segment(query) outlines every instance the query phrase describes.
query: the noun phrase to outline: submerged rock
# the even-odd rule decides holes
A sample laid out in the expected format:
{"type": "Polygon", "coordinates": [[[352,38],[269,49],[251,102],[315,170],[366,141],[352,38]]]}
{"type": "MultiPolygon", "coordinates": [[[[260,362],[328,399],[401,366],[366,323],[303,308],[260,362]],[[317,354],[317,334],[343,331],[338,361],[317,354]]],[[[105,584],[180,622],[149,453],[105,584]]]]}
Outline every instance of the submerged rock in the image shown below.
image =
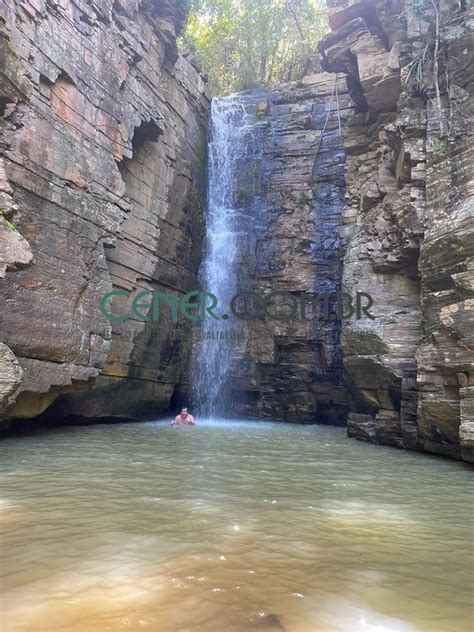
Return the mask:
{"type": "Polygon", "coordinates": [[[264,632],[268,631],[269,632],[273,631],[278,632],[286,632],[287,628],[284,626],[282,619],[279,615],[272,613],[263,616],[259,616],[257,620],[251,620],[250,629],[255,632],[259,631],[264,632]]]}

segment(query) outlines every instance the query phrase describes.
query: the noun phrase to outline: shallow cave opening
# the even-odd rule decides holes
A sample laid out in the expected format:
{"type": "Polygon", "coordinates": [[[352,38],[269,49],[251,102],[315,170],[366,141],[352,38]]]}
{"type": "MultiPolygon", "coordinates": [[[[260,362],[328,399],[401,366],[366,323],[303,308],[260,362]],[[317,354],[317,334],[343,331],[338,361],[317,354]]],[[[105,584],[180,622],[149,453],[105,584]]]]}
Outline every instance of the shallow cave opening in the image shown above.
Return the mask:
{"type": "Polygon", "coordinates": [[[163,129],[153,120],[148,121],[142,121],[139,126],[135,127],[133,135],[131,140],[132,152],[130,157],[124,157],[118,164],[119,170],[125,183],[127,183],[128,178],[127,176],[130,172],[130,163],[138,158],[140,152],[145,147],[146,143],[156,143],[163,133],[163,129]]]}
{"type": "Polygon", "coordinates": [[[152,120],[148,121],[143,121],[139,126],[135,128],[133,137],[132,138],[132,148],[134,154],[143,146],[145,142],[156,142],[163,132],[156,122],[152,120]]]}

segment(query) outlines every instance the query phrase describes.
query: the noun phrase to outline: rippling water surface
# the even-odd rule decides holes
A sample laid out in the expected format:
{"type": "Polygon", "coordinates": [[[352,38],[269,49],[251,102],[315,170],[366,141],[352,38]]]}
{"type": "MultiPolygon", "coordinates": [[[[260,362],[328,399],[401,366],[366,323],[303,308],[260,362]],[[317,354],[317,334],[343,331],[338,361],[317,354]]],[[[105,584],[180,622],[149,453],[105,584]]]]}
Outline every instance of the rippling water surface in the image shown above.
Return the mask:
{"type": "Polygon", "coordinates": [[[208,423],[192,428],[171,428],[159,423],[63,428],[28,436],[4,439],[2,445],[0,514],[4,632],[156,631],[161,632],[324,632],[395,631],[454,632],[471,630],[472,561],[470,472],[465,464],[347,440],[344,429],[264,423],[208,423]]]}

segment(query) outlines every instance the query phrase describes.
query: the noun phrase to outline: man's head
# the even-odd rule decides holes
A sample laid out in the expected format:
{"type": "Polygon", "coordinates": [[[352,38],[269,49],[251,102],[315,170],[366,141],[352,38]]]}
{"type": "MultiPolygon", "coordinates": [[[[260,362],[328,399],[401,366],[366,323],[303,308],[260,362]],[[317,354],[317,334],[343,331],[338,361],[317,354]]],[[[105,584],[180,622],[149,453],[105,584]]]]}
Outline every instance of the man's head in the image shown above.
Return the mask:
{"type": "Polygon", "coordinates": [[[181,416],[182,418],[186,418],[188,414],[188,409],[185,407],[184,406],[181,410],[181,416]]]}

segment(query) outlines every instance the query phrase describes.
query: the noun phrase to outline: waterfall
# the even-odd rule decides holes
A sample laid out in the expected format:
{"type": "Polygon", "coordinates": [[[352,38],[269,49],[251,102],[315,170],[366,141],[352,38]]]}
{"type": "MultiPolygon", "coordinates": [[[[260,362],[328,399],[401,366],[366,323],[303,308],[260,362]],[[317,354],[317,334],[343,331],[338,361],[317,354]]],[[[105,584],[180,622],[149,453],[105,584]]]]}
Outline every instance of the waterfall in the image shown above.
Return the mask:
{"type": "Polygon", "coordinates": [[[239,289],[238,275],[240,247],[246,239],[254,217],[258,198],[258,179],[250,166],[261,160],[263,142],[258,130],[255,109],[255,97],[259,93],[241,93],[212,101],[208,156],[208,180],[205,247],[203,262],[200,269],[200,285],[207,292],[214,294],[219,302],[215,312],[221,319],[217,321],[207,318],[202,322],[199,342],[194,365],[193,389],[195,404],[200,415],[213,418],[231,405],[229,380],[233,359],[233,342],[225,338],[225,331],[230,335],[241,325],[231,313],[229,304],[239,289]],[[205,339],[210,330],[216,331],[219,339],[205,339]]]}

